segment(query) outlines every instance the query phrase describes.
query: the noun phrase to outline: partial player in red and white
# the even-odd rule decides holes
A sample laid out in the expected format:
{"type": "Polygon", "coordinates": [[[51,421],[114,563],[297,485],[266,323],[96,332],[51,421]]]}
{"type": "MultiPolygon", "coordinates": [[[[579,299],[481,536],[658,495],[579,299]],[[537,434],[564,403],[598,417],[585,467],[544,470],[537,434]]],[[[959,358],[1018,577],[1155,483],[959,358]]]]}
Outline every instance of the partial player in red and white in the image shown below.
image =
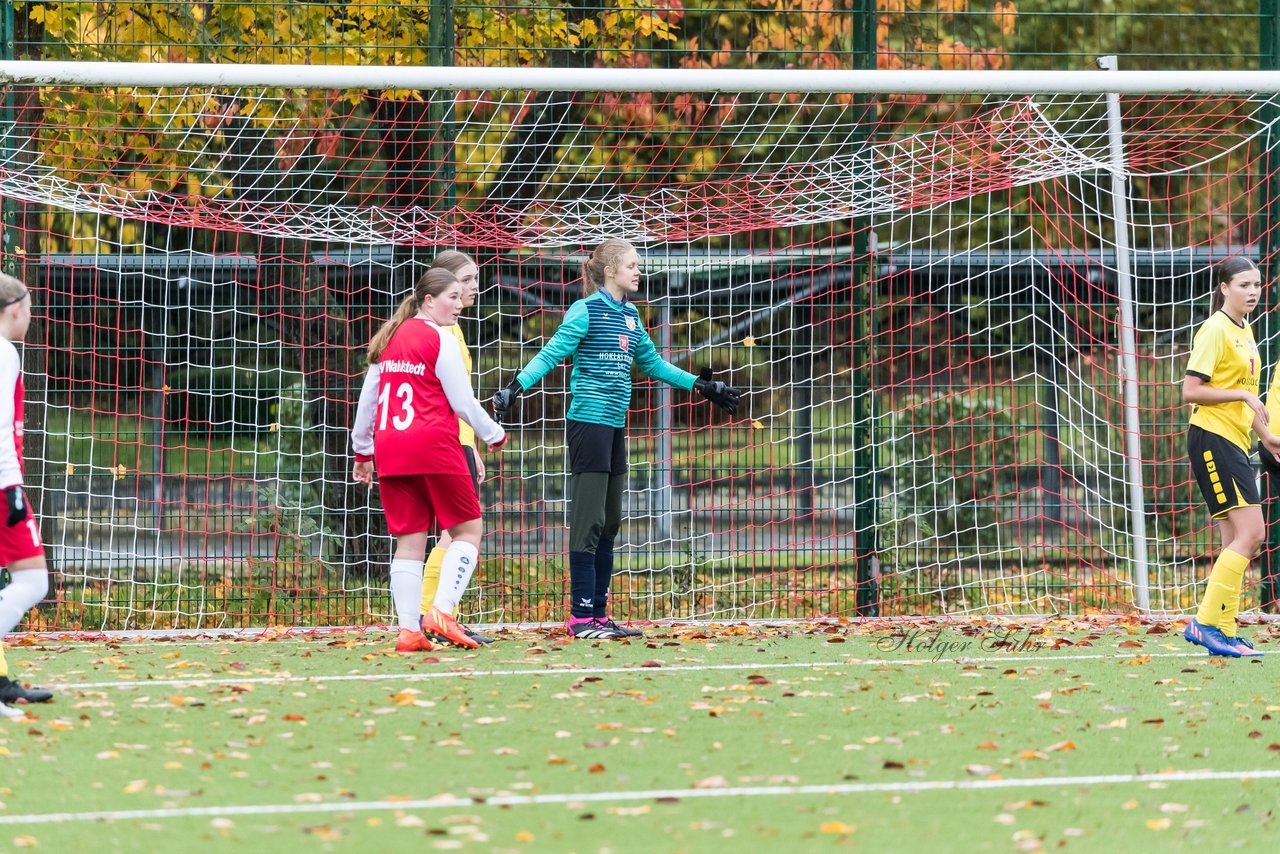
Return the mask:
{"type": "Polygon", "coordinates": [[[14,707],[20,703],[47,702],[53,697],[49,691],[27,687],[9,678],[8,667],[4,654],[3,637],[14,629],[25,613],[44,599],[48,590],[48,571],[39,526],[26,500],[23,490],[22,454],[24,395],[20,355],[14,343],[23,341],[31,322],[32,301],[30,293],[22,281],[0,273],[0,483],[5,497],[4,524],[0,526],[0,565],[8,569],[11,581],[0,592],[0,717],[25,717],[25,713],[14,707]]]}
{"type": "MultiPolygon", "coordinates": [[[[444,558],[436,601],[455,609],[476,567],[483,530],[479,501],[458,435],[459,418],[469,424],[492,451],[506,442],[506,432],[486,413],[474,396],[457,341],[446,328],[456,323],[463,307],[463,286],[451,271],[435,268],[425,272],[393,316],[374,336],[368,347],[369,369],[361,394],[352,436],[355,459],[353,479],[371,486],[376,469],[389,531],[397,540],[390,571],[390,584],[400,630],[396,645],[398,653],[433,649],[422,630],[424,616],[419,612],[427,538],[442,529],[451,541],[444,558]]],[[[459,644],[467,638],[452,616],[434,606],[426,616],[434,630],[459,644]]]]}

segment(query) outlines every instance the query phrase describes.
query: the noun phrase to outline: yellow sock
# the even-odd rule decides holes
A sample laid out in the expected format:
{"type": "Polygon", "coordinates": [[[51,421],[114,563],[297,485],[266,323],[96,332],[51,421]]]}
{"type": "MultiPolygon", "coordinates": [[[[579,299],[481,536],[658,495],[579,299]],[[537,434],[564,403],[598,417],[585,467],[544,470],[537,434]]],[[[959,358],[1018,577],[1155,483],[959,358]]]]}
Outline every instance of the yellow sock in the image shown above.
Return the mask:
{"type": "Polygon", "coordinates": [[[1225,548],[1213,565],[1205,593],[1195,618],[1203,625],[1219,627],[1229,638],[1236,635],[1236,615],[1238,611],[1244,573],[1251,559],[1225,548]]]}
{"type": "Polygon", "coordinates": [[[4,647],[3,643],[0,643],[0,677],[7,677],[8,673],[7,664],[4,653],[4,647]]]}
{"type": "Polygon", "coordinates": [[[423,586],[421,605],[422,614],[426,614],[433,606],[440,579],[445,550],[437,546],[429,554],[424,567],[423,586]]]}
{"type": "Polygon", "coordinates": [[[1237,617],[1242,595],[1243,577],[1251,561],[1236,553],[1230,552],[1238,560],[1239,568],[1234,577],[1234,584],[1233,595],[1227,600],[1225,609],[1220,612],[1219,627],[1227,637],[1235,637],[1237,633],[1237,617]]]}

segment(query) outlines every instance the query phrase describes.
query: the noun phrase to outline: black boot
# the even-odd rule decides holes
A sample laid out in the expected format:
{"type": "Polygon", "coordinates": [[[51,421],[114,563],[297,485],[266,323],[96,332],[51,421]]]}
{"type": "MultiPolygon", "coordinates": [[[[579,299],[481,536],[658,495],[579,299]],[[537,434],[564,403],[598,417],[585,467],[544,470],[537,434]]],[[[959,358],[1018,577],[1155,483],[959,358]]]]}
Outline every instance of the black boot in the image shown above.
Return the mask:
{"type": "Polygon", "coordinates": [[[0,702],[10,706],[19,702],[36,703],[50,702],[53,696],[52,692],[44,689],[32,688],[26,688],[21,684],[6,677],[0,677],[0,702]]]}

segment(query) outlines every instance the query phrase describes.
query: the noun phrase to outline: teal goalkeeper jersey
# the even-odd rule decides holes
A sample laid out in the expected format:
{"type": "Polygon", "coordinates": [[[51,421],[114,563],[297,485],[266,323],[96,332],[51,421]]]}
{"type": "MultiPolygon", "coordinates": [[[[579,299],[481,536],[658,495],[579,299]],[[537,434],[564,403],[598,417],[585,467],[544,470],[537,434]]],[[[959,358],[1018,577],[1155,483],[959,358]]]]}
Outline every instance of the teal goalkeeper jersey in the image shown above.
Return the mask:
{"type": "Polygon", "coordinates": [[[556,333],[515,378],[527,391],[567,357],[572,357],[573,365],[570,382],[571,401],[567,417],[573,420],[620,428],[626,426],[626,415],[632,396],[631,367],[633,362],[648,376],[678,388],[692,390],[695,380],[694,375],[678,368],[662,359],[643,327],[637,309],[630,301],[617,302],[603,289],[572,304],[556,333]]]}

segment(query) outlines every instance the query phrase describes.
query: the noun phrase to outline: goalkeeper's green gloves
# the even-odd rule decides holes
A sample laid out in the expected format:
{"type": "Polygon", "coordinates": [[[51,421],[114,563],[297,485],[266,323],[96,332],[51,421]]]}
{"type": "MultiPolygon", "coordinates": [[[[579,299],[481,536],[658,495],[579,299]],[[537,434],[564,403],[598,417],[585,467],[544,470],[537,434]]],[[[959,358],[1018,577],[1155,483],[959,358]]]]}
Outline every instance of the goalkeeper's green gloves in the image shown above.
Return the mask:
{"type": "Polygon", "coordinates": [[[735,414],[742,394],[735,388],[719,380],[712,380],[713,372],[709,367],[703,367],[694,383],[694,389],[700,392],[704,398],[710,401],[722,410],[731,414],[735,414]]]}
{"type": "Polygon", "coordinates": [[[496,417],[499,423],[506,423],[506,415],[511,406],[524,390],[517,380],[513,379],[508,386],[496,392],[491,399],[492,406],[496,417]]]}

